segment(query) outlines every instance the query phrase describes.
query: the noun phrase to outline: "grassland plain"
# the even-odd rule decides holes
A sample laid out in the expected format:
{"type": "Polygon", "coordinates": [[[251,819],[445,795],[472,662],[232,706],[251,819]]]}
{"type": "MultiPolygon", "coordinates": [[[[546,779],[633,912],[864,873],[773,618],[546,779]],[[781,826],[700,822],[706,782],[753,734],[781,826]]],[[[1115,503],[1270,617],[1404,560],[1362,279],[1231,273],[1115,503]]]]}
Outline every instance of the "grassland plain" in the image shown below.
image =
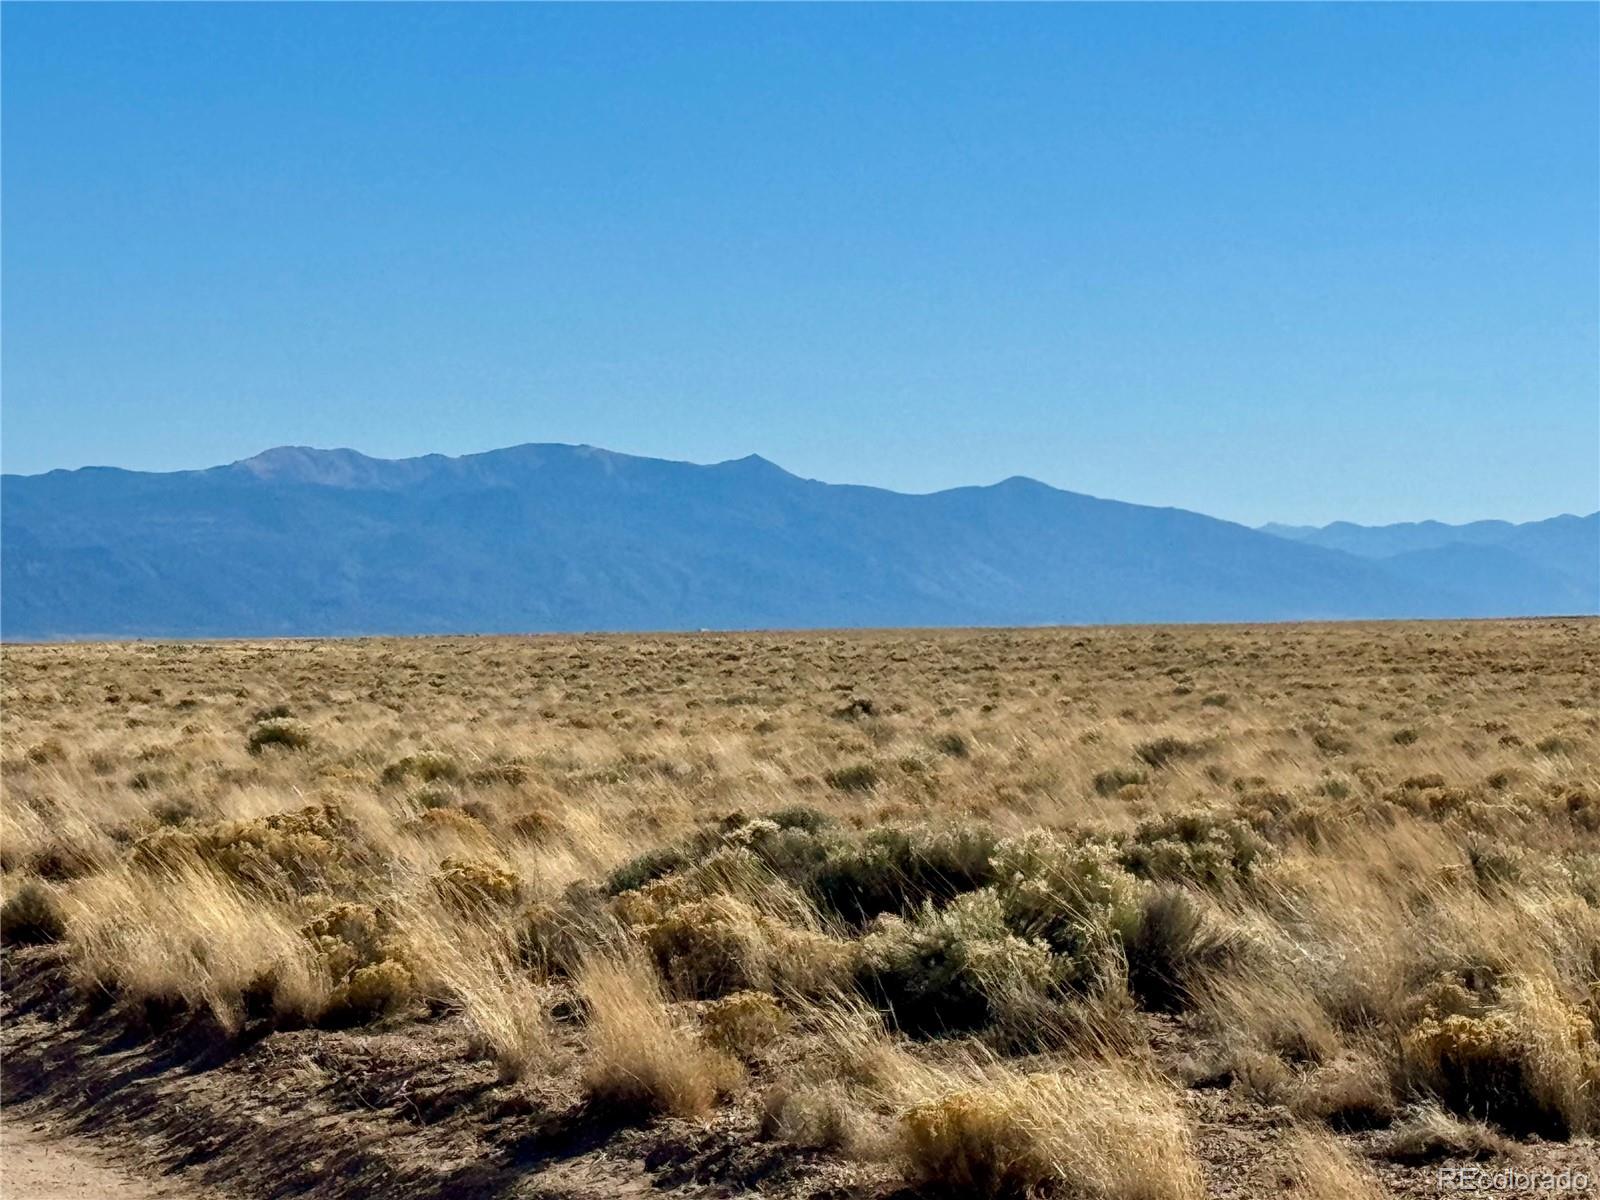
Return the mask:
{"type": "Polygon", "coordinates": [[[5,1101],[13,1112],[89,1135],[156,1170],[251,1197],[563,1197],[629,1195],[1198,1197],[1435,1195],[1439,1163],[1600,1172],[1600,622],[1551,620],[1460,623],[24,646],[4,648],[3,879],[5,1101]]]}

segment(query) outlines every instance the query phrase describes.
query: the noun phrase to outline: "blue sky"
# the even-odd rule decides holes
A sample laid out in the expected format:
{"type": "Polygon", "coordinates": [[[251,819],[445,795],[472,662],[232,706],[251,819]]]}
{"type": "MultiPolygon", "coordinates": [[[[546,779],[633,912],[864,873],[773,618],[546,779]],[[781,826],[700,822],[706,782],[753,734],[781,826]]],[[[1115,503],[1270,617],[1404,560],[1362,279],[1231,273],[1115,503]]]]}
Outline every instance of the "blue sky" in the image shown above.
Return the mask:
{"type": "Polygon", "coordinates": [[[871,7],[8,5],[3,9],[4,469],[25,472],[95,463],[155,470],[214,465],[284,443],[355,447],[385,457],[557,440],[703,462],[758,452],[803,475],[920,491],[1025,473],[1064,488],[1251,521],[1533,518],[1600,505],[1600,6],[871,7]]]}

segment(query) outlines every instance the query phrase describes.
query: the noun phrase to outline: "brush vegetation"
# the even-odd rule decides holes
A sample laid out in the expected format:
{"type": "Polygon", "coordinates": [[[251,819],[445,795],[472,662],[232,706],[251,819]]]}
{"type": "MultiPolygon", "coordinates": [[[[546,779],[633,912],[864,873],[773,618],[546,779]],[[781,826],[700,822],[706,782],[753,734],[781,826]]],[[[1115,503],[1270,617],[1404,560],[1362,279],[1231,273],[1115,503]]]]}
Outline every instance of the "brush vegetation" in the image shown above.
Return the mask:
{"type": "Polygon", "coordinates": [[[61,1028],[94,1017],[152,1044],[200,1043],[222,1064],[285,1037],[308,1049],[363,1037],[490,1069],[497,1114],[581,1114],[592,1130],[653,1128],[686,1143],[766,1144],[804,1166],[721,1176],[732,1190],[869,1196],[899,1185],[930,1195],[1184,1199],[1223,1179],[1251,1194],[1382,1195],[1444,1159],[1591,1152],[1600,1121],[1600,627],[1552,622],[6,647],[1,922],[7,965],[49,971],[61,1028]]]}

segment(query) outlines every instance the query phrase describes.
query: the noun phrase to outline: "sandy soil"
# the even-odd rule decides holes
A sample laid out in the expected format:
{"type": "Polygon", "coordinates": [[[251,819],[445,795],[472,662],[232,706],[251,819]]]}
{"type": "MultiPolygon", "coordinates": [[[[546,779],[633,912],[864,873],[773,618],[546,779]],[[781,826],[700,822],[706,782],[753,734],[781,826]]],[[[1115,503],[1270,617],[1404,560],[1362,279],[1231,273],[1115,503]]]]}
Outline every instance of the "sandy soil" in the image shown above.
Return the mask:
{"type": "Polygon", "coordinates": [[[193,1200],[194,1194],[140,1179],[104,1162],[85,1141],[46,1133],[13,1118],[0,1119],[0,1195],[6,1200],[193,1200]]]}

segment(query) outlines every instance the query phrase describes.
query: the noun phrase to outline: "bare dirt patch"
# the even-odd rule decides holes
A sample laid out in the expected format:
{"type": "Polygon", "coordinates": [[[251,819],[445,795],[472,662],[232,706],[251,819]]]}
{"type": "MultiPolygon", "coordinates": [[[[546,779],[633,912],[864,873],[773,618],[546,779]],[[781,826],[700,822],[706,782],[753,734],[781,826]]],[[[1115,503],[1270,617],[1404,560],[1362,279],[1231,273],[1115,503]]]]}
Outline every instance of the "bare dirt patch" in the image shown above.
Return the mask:
{"type": "Polygon", "coordinates": [[[148,1180],[102,1160],[100,1152],[85,1140],[48,1131],[45,1127],[31,1126],[19,1119],[0,1121],[0,1192],[10,1200],[201,1200],[194,1189],[148,1180]]]}

